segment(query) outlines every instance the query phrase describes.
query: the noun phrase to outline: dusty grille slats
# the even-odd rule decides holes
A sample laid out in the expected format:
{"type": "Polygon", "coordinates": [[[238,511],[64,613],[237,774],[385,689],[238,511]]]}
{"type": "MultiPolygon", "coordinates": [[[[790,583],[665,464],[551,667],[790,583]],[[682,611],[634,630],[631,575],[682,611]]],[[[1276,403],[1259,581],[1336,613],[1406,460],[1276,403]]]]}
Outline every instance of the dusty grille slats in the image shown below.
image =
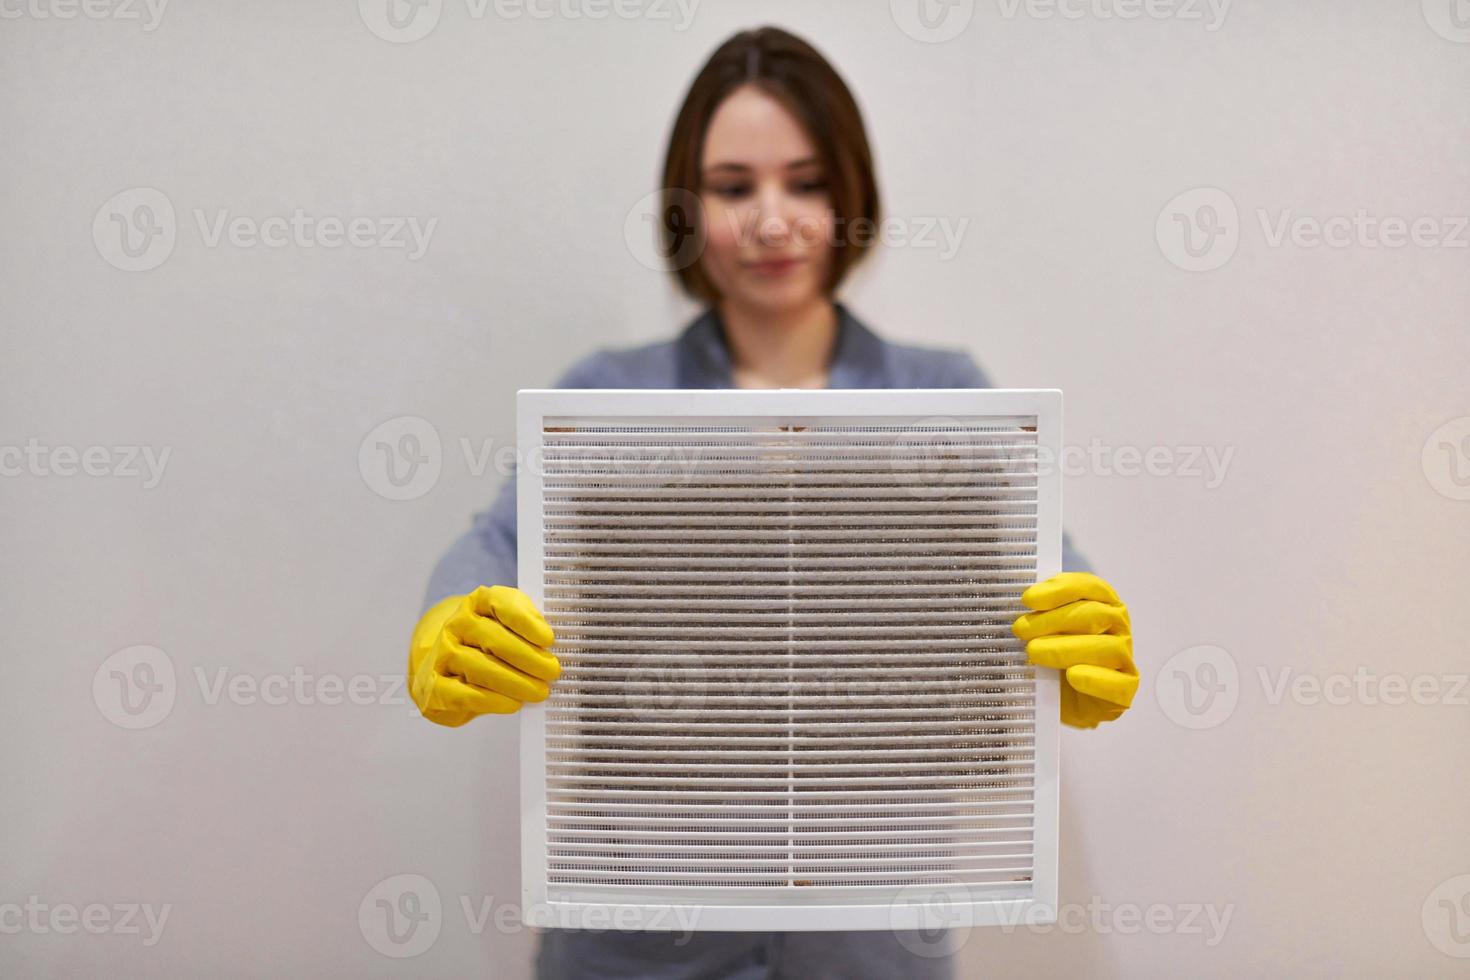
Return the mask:
{"type": "Polygon", "coordinates": [[[1036,418],[1019,416],[948,420],[942,424],[724,424],[556,418],[541,429],[542,588],[564,670],[545,711],[545,866],[548,883],[608,890],[660,887],[707,891],[713,903],[721,889],[898,886],[945,880],[983,888],[1029,881],[1034,868],[1035,676],[1010,628],[1022,589],[1036,580],[1038,495],[1036,418]]]}

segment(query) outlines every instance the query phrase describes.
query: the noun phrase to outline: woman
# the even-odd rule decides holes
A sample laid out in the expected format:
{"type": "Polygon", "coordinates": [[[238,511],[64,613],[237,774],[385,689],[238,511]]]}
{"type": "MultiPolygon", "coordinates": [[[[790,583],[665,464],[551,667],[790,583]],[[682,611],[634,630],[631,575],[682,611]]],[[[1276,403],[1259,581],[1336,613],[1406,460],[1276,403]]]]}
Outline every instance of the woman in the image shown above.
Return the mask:
{"type": "MultiPolygon", "coordinates": [[[[880,212],[871,156],[858,107],[840,77],[811,46],[782,30],[767,28],[738,34],[720,46],[696,78],[675,123],[666,159],[664,244],[670,256],[694,255],[674,270],[684,291],[709,305],[675,340],[625,349],[600,349],[572,366],[556,383],[564,388],[775,388],[989,387],[989,383],[966,352],[898,344],[879,338],[833,297],[846,272],[867,253],[880,212]],[[697,196],[697,208],[678,205],[697,196]]],[[[428,719],[449,727],[544,700],[560,672],[549,625],[516,583],[515,479],[436,566],[410,650],[409,677],[414,699],[428,719]]],[[[938,977],[952,975],[951,958],[910,935],[877,932],[769,933],[599,933],[550,929],[543,937],[537,965],[541,977],[938,977]]],[[[1089,572],[1064,535],[1064,572],[1026,590],[1021,599],[1032,610],[1012,626],[1034,664],[1063,670],[1062,722],[1087,729],[1120,716],[1138,687],[1127,610],[1107,583],[1089,572]]]]}

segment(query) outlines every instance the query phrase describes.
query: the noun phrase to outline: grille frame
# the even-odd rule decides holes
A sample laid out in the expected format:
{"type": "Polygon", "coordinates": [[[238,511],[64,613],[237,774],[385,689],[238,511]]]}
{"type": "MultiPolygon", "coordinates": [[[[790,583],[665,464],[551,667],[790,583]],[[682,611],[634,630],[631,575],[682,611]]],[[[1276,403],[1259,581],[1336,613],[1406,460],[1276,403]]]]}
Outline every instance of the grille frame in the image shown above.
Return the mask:
{"type": "MultiPolygon", "coordinates": [[[[673,930],[689,927],[699,931],[876,930],[981,926],[1056,921],[1059,730],[1059,674],[1037,669],[1025,685],[1034,698],[1029,880],[981,887],[938,878],[927,884],[769,886],[620,885],[608,887],[550,882],[548,763],[548,713],[556,709],[556,686],[550,701],[520,709],[522,892],[524,921],[538,927],[673,930]]],[[[547,430],[574,421],[613,425],[798,427],[891,425],[916,426],[935,419],[980,420],[990,418],[1034,420],[1037,459],[1051,464],[1035,472],[1035,581],[1061,571],[1061,391],[1054,389],[784,389],[776,390],[522,389],[517,397],[518,586],[545,610],[547,554],[544,455],[547,430]]]]}

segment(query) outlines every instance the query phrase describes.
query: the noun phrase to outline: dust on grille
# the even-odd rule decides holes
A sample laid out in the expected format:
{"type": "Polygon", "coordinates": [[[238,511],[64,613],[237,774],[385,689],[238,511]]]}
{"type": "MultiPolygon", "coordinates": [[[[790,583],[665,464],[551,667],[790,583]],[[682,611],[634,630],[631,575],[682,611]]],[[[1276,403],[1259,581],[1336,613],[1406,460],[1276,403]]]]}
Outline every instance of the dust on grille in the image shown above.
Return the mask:
{"type": "Polygon", "coordinates": [[[544,608],[565,670],[546,706],[547,881],[615,890],[649,885],[720,889],[959,883],[979,888],[1030,881],[1033,863],[1034,675],[1010,629],[1022,590],[1036,577],[1037,447],[1035,417],[985,417],[916,424],[644,424],[560,419],[544,428],[544,608]]]}

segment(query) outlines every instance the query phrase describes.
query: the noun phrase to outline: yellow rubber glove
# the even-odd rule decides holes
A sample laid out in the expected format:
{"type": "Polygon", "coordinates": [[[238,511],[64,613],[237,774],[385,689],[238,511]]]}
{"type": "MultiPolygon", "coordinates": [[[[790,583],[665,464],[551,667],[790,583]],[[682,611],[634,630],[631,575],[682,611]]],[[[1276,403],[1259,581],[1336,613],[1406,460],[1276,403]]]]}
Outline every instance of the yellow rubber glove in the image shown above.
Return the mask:
{"type": "Polygon", "coordinates": [[[1064,572],[1028,587],[1021,595],[1022,602],[1033,611],[1017,617],[1011,629],[1025,643],[1029,661],[1035,665],[1062,670],[1061,721],[1077,728],[1095,728],[1098,724],[1118,718],[1130,706],[1139,684],[1139,674],[1132,657],[1131,626],[1128,611],[1114,590],[1102,579],[1090,573],[1064,572]]]}
{"type": "Polygon", "coordinates": [[[408,678],[410,694],[426,719],[448,727],[458,727],[486,713],[506,714],[518,711],[525,702],[541,702],[549,696],[549,684],[561,674],[561,664],[547,649],[554,641],[553,631],[527,594],[509,586],[481,586],[468,595],[447,597],[426,612],[417,625],[410,644],[408,678]]]}

